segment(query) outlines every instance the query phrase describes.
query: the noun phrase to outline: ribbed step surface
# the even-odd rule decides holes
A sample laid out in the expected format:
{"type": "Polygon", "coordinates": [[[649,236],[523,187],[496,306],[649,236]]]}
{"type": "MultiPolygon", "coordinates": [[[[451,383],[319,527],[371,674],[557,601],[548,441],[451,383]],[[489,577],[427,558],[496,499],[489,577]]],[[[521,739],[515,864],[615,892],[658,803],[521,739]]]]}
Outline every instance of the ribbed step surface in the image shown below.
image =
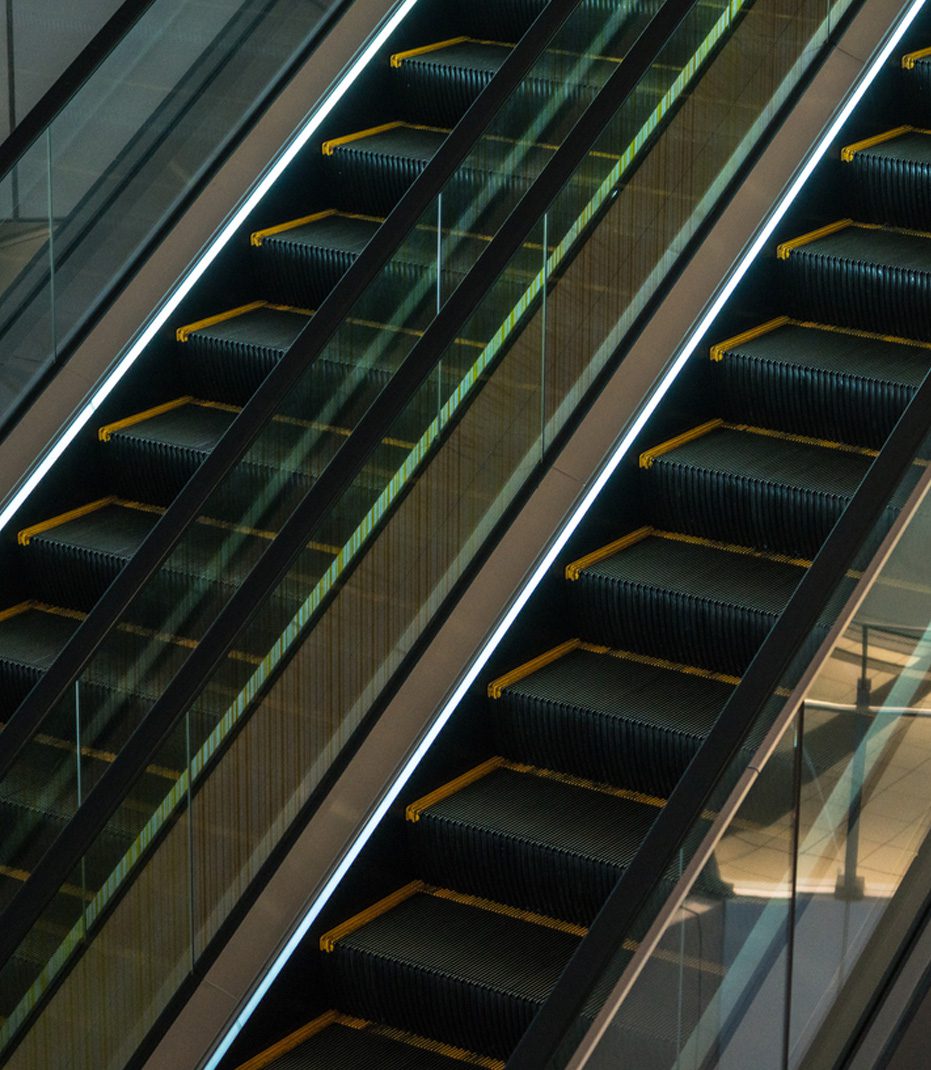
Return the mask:
{"type": "Polygon", "coordinates": [[[648,664],[634,657],[577,648],[503,689],[500,700],[491,703],[489,712],[501,752],[514,760],[663,796],[669,794],[733,691],[734,681],[713,678],[703,672],[648,664]]]}
{"type": "Polygon", "coordinates": [[[843,331],[789,323],[752,339],[725,346],[715,372],[721,410],[726,419],[802,434],[817,434],[823,438],[879,449],[931,365],[931,349],[843,331]]]}
{"type": "Polygon", "coordinates": [[[931,134],[926,131],[906,129],[894,136],[853,151],[849,163],[850,175],[857,193],[858,217],[868,222],[923,228],[931,224],[931,134]]]}
{"type": "Polygon", "coordinates": [[[568,586],[579,632],[594,642],[725,673],[742,673],[801,579],[804,571],[800,566],[749,554],[744,554],[674,539],[649,536],[582,570],[577,581],[568,586]]]}
{"type": "Polygon", "coordinates": [[[785,263],[793,311],[802,318],[926,341],[931,340],[931,321],[927,313],[931,296],[931,236],[855,223],[791,249],[785,263]]]}
{"type": "Polygon", "coordinates": [[[505,1059],[546,997],[577,945],[581,935],[419,892],[336,943],[334,952],[326,956],[337,1004],[344,1012],[392,1024],[425,1035],[442,1037],[449,1043],[505,1059]]]}
{"type": "Polygon", "coordinates": [[[488,898],[494,897],[513,906],[589,925],[659,812],[659,801],[548,776],[501,766],[424,809],[409,826],[419,873],[430,882],[488,898]]]}
{"type": "Polygon", "coordinates": [[[808,558],[813,557],[845,507],[869,467],[871,455],[839,445],[814,443],[737,427],[719,426],[656,457],[648,471],[652,518],[658,526],[746,546],[808,558]]]}

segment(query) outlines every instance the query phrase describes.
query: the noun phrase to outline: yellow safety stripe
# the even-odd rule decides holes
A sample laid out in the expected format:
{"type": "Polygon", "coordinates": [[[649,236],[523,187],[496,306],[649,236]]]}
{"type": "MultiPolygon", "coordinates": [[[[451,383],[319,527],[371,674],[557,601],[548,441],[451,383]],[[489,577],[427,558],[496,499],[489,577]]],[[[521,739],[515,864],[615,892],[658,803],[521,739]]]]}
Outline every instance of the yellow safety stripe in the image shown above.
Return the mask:
{"type": "Polygon", "coordinates": [[[183,343],[188,341],[190,334],[196,331],[259,309],[266,307],[266,301],[255,301],[197,321],[180,327],[176,331],[176,341],[183,343]]]}
{"type": "Polygon", "coordinates": [[[871,457],[877,456],[879,451],[872,449],[850,445],[842,442],[769,429],[750,425],[723,422],[721,426],[725,429],[808,445],[871,457]]]}
{"type": "Polygon", "coordinates": [[[321,1015],[239,1066],[236,1070],[262,1070],[298,1046],[336,1022],[339,1016],[334,1009],[321,1015]]]}
{"type": "Polygon", "coordinates": [[[650,469],[657,458],[705,435],[723,426],[724,421],[718,418],[706,422],[680,434],[640,454],[639,465],[640,469],[650,469]]]}
{"type": "Polygon", "coordinates": [[[322,935],[319,942],[320,950],[324,952],[333,952],[337,942],[399,905],[416,894],[426,891],[428,887],[423,881],[413,881],[368,907],[322,935]]]}
{"type": "Polygon", "coordinates": [[[552,780],[572,787],[595,792],[657,808],[663,808],[667,800],[634,790],[621,788],[565,773],[506,760],[501,766],[507,770],[548,780],[552,780]]]}
{"type": "Polygon", "coordinates": [[[736,335],[710,347],[710,359],[715,362],[722,361],[727,351],[775,330],[791,322],[789,316],[780,316],[736,335]]]}
{"type": "MultiPolygon", "coordinates": [[[[59,888],[62,893],[73,898],[79,898],[87,902],[92,902],[96,894],[70,883],[65,883],[59,888]]],[[[32,872],[0,863],[0,875],[23,883],[30,878],[32,872]]]]}
{"type": "Polygon", "coordinates": [[[580,577],[581,572],[586,568],[610,557],[624,549],[641,541],[652,534],[653,528],[649,526],[644,526],[569,563],[565,568],[564,574],[566,579],[570,581],[577,581],[580,577]]]}
{"type": "Polygon", "coordinates": [[[33,601],[29,600],[14,605],[4,610],[0,611],[0,621],[10,619],[34,607],[33,601]]]}
{"type": "Polygon", "coordinates": [[[856,153],[915,130],[911,125],[903,125],[843,147],[840,153],[841,162],[851,163],[856,153]]]}
{"type": "Polygon", "coordinates": [[[405,817],[408,822],[417,823],[425,810],[483,778],[504,765],[504,758],[494,757],[407,805],[405,812],[405,817]]]}
{"type": "Polygon", "coordinates": [[[848,218],[839,220],[785,242],[781,243],[777,246],[777,259],[787,259],[794,249],[839,231],[853,225],[854,221],[848,218]]]}
{"type": "Polygon", "coordinates": [[[916,62],[921,59],[931,55],[931,47],[929,47],[906,54],[902,57],[901,64],[902,68],[906,70],[912,70],[915,66],[916,62]]]}
{"type": "Polygon", "coordinates": [[[687,534],[657,529],[653,533],[655,537],[697,545],[740,555],[756,557],[778,563],[792,565],[797,567],[806,568],[811,566],[811,560],[760,550],[754,548],[687,534]]]}
{"type": "Polygon", "coordinates": [[[488,696],[493,699],[499,699],[506,688],[562,657],[578,647],[579,639],[574,639],[563,643],[526,662],[489,683],[487,689],[488,696]]]}
{"type": "Polygon", "coordinates": [[[484,1056],[403,1030],[385,1025],[343,1015],[339,1015],[335,1024],[356,1029],[438,1054],[450,1059],[463,1062],[480,1067],[484,1070],[504,1070],[505,1062],[484,1056]]]}
{"type": "Polygon", "coordinates": [[[853,328],[843,327],[815,322],[790,319],[791,324],[805,328],[812,329],[870,339],[886,342],[923,348],[931,349],[931,342],[928,342],[853,328]]]}
{"type": "Polygon", "coordinates": [[[426,892],[431,896],[494,913],[532,924],[584,938],[588,931],[586,927],[534,912],[528,911],[481,897],[464,894],[445,888],[426,887],[426,892]]]}
{"type": "Polygon", "coordinates": [[[297,227],[306,224],[336,215],[336,209],[328,209],[301,217],[273,226],[252,232],[250,236],[250,246],[261,247],[265,238],[297,227]]]}
{"type": "Polygon", "coordinates": [[[682,663],[673,662],[666,659],[583,642],[582,649],[588,652],[600,654],[623,660],[646,665],[668,671],[673,671],[708,679],[734,686],[740,683],[740,677],[716,672],[711,670],[682,663]]]}
{"type": "Polygon", "coordinates": [[[401,127],[409,129],[448,134],[450,128],[442,128],[421,124],[413,124],[401,121],[393,121],[322,142],[321,151],[324,156],[332,156],[337,148],[353,142],[401,127]]]}
{"type": "Polygon", "coordinates": [[[114,496],[108,496],[64,513],[55,516],[35,525],[20,530],[17,535],[17,543],[22,546],[28,546],[33,537],[91,513],[114,503],[114,496]]]}
{"type": "Polygon", "coordinates": [[[98,431],[98,439],[103,442],[109,442],[113,434],[121,430],[185,405],[193,401],[192,396],[182,396],[171,401],[134,414],[125,418],[100,427],[98,431]]]}
{"type": "Polygon", "coordinates": [[[400,68],[405,60],[437,51],[458,44],[467,42],[471,43],[475,40],[467,36],[459,36],[416,48],[395,53],[390,56],[390,66],[395,69],[400,68]]]}

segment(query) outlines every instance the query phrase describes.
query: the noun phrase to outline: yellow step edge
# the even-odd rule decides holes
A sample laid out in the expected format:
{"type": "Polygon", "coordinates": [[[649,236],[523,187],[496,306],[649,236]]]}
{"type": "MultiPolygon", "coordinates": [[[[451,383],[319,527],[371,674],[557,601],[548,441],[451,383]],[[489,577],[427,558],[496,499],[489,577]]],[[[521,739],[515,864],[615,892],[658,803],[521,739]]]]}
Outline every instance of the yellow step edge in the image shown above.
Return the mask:
{"type": "Polygon", "coordinates": [[[427,891],[429,887],[424,882],[417,880],[407,884],[323,934],[319,942],[320,950],[328,953],[333,952],[338,941],[346,937],[415,895],[427,891]]]}
{"type": "Polygon", "coordinates": [[[339,1016],[334,1009],[319,1016],[239,1066],[236,1070],[262,1070],[292,1050],[330,1026],[337,1023],[339,1016]]]}
{"type": "Polygon", "coordinates": [[[891,225],[876,224],[861,222],[854,222],[852,225],[860,229],[877,230],[881,230],[893,233],[929,239],[931,239],[931,231],[922,230],[891,225]]]}
{"type": "Polygon", "coordinates": [[[38,524],[20,530],[17,535],[17,543],[22,546],[28,546],[33,537],[101,509],[114,503],[115,497],[109,496],[89,503],[85,505],[50,518],[38,524]]]}
{"type": "Polygon", "coordinates": [[[35,607],[35,603],[31,600],[27,600],[11,606],[4,610],[0,611],[0,622],[10,619],[23,613],[35,607]]]}
{"type": "Polygon", "coordinates": [[[279,304],[269,303],[267,307],[277,311],[282,311],[309,317],[317,314],[315,309],[279,304]]]}
{"type": "Polygon", "coordinates": [[[931,47],[926,48],[908,53],[903,56],[901,62],[902,69],[907,70],[913,70],[917,61],[931,55],[931,47]]]}
{"type": "Polygon", "coordinates": [[[266,301],[256,301],[196,321],[177,328],[176,333],[176,340],[181,343],[186,343],[193,332],[203,329],[265,307],[266,301]]]}
{"type": "Polygon", "coordinates": [[[653,528],[649,526],[643,526],[614,541],[601,547],[566,565],[564,572],[565,579],[569,581],[578,581],[583,570],[643,540],[652,534],[653,528]]]}
{"type": "Polygon", "coordinates": [[[854,221],[849,218],[845,218],[781,243],[777,247],[777,258],[783,260],[788,259],[792,251],[804,245],[854,225],[854,221]]]}
{"type": "Polygon", "coordinates": [[[324,156],[332,156],[338,147],[400,127],[413,130],[448,134],[451,129],[423,124],[418,124],[401,121],[394,121],[322,142],[321,151],[324,156]]]}
{"type": "Polygon", "coordinates": [[[250,245],[254,247],[261,247],[265,238],[287,231],[306,224],[330,217],[337,214],[336,209],[328,209],[301,217],[279,224],[252,232],[250,236],[250,245]]]}
{"type": "Polygon", "coordinates": [[[708,679],[734,686],[740,684],[740,677],[682,663],[678,663],[662,658],[582,642],[582,649],[588,652],[600,654],[668,671],[673,671],[708,679]]]}
{"type": "Polygon", "coordinates": [[[630,789],[621,788],[562,772],[511,761],[504,761],[502,768],[543,779],[555,781],[572,787],[595,792],[657,808],[663,808],[668,800],[630,789]]]}
{"type": "Polygon", "coordinates": [[[903,337],[883,334],[860,329],[843,327],[815,322],[790,319],[791,324],[805,328],[818,330],[891,343],[922,348],[931,349],[931,343],[903,337]]]}
{"type": "Polygon", "coordinates": [[[565,642],[543,653],[490,682],[487,687],[487,696],[493,699],[499,699],[506,688],[562,657],[578,647],[580,642],[577,638],[565,642]]]}
{"type": "Polygon", "coordinates": [[[389,61],[391,67],[396,69],[400,68],[405,60],[438,51],[451,46],[467,42],[471,43],[475,40],[467,36],[459,36],[416,48],[403,51],[392,54],[389,61]]]}
{"type": "Polygon", "coordinates": [[[488,1070],[504,1070],[505,1066],[504,1062],[400,1029],[374,1022],[338,1014],[335,1024],[355,1029],[437,1054],[452,1060],[462,1062],[488,1070]]]}
{"type": "Polygon", "coordinates": [[[528,911],[482,897],[469,895],[445,888],[429,888],[425,891],[431,896],[494,913],[539,926],[570,934],[582,938],[589,932],[586,927],[549,916],[528,911]]]}
{"type": "Polygon", "coordinates": [[[682,533],[663,530],[656,530],[653,535],[664,539],[692,544],[736,554],[758,558],[778,563],[791,565],[802,568],[808,568],[813,564],[810,560],[772,552],[758,550],[758,549],[682,533]]]}
{"type": "Polygon", "coordinates": [[[137,413],[117,421],[101,426],[98,430],[98,439],[102,442],[109,442],[113,434],[121,430],[180,407],[191,403],[194,399],[190,396],[183,396],[173,400],[137,413]]]}
{"type": "Polygon", "coordinates": [[[504,763],[504,758],[494,757],[409,804],[405,811],[405,820],[416,824],[425,810],[483,778],[501,767],[504,763]]]}
{"type": "Polygon", "coordinates": [[[878,455],[879,450],[856,446],[837,441],[824,439],[749,425],[726,422],[721,425],[726,429],[786,441],[826,448],[873,458],[878,455]]]}
{"type": "Polygon", "coordinates": [[[723,426],[724,422],[721,418],[716,418],[688,430],[640,454],[639,465],[640,469],[650,469],[657,458],[701,437],[723,426]]]}
{"type": "Polygon", "coordinates": [[[790,318],[786,316],[780,316],[740,333],[710,347],[710,359],[714,362],[721,362],[728,350],[762,336],[790,323],[790,318]]]}
{"type": "Polygon", "coordinates": [[[851,163],[856,153],[915,130],[911,125],[903,125],[873,136],[850,144],[841,148],[840,155],[841,162],[851,163]]]}
{"type": "MultiPolygon", "coordinates": [[[[95,893],[88,891],[70,883],[61,884],[60,890],[63,894],[73,898],[79,898],[86,902],[92,902],[95,897],[95,893]]],[[[20,882],[24,882],[30,878],[31,872],[18,868],[0,864],[0,876],[20,882]]]]}

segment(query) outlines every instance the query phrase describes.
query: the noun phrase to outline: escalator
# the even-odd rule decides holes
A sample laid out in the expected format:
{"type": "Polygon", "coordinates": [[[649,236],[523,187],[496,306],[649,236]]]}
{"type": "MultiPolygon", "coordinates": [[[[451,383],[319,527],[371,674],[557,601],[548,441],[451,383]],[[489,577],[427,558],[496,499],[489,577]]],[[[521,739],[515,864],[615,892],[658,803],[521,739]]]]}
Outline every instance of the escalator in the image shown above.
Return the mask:
{"type": "MultiPolygon", "coordinates": [[[[0,721],[8,722],[297,336],[496,71],[546,3],[542,0],[508,0],[463,10],[441,3],[425,4],[421,20],[367,88],[339,114],[344,127],[319,140],[305,174],[290,174],[282,195],[265,203],[239,242],[183,307],[188,312],[122,382],[68,462],[21,511],[4,556],[0,641],[0,721]],[[430,28],[449,27],[442,39],[430,28]]],[[[415,336],[430,322],[444,293],[451,292],[619,62],[657,5],[589,0],[570,27],[578,41],[559,36],[511,107],[514,123],[538,121],[532,145],[499,133],[487,139],[473,167],[461,169],[445,207],[447,223],[417,228],[371,298],[364,317],[351,321],[354,349],[321,358],[264,438],[194,526],[184,548],[145,590],[83,681],[80,724],[65,711],[52,711],[3,785],[0,909],[9,903],[199,640],[405,355],[390,340],[415,336]],[[437,241],[445,227],[457,238],[439,273],[435,271],[437,241]],[[549,114],[555,85],[572,85],[567,104],[549,114]],[[62,775],[62,756],[78,756],[79,780],[62,775]],[[362,358],[374,347],[382,356],[374,367],[362,358]],[[225,539],[231,530],[240,538],[232,554],[225,539]]],[[[163,762],[150,767],[125,811],[111,823],[93,860],[55,902],[47,927],[5,967],[4,989],[20,996],[40,975],[88,900],[88,888],[102,887],[139,834],[137,813],[155,810],[186,764],[182,740],[163,762]]],[[[356,524],[434,416],[437,382],[431,382],[402,436],[386,438],[345,518],[337,515],[306,561],[305,587],[326,573],[356,524]]],[[[284,593],[275,620],[250,649],[232,650],[224,665],[224,690],[216,690],[193,712],[194,733],[206,738],[217,719],[301,605],[302,596],[284,593]]],[[[532,806],[537,793],[571,789],[503,766],[480,790],[502,777],[532,806]]],[[[529,243],[502,293],[511,308],[535,270],[539,250],[529,243]]],[[[502,310],[459,343],[465,368],[499,325],[502,310]]],[[[648,818],[653,802],[634,802],[613,795],[602,818],[611,822],[631,805],[648,818]]],[[[601,867],[589,896],[591,908],[609,887],[617,863],[601,867]]],[[[576,928],[550,930],[568,947],[579,935],[576,928]]],[[[639,106],[649,115],[657,100],[647,89],[639,106]]],[[[463,370],[449,365],[442,373],[455,383],[463,370]]],[[[15,1012],[15,999],[0,1004],[0,1017],[15,1012]]],[[[698,5],[709,27],[718,11],[698,5]]],[[[541,911],[570,914],[545,899],[541,911]]],[[[442,910],[452,901],[419,897],[442,910]]]]}
{"type": "MultiPolygon", "coordinates": [[[[576,545],[512,648],[538,652],[484,680],[485,701],[464,714],[456,738],[427,757],[368,863],[358,864],[304,946],[300,962],[274,988],[260,1019],[223,1065],[244,1070],[334,1070],[368,1064],[432,1070],[457,1066],[503,1067],[725,704],[928,370],[931,331],[926,302],[931,274],[931,140],[927,134],[929,55],[912,40],[897,72],[844,131],[844,141],[815,177],[820,189],[788,219],[766,263],[744,285],[724,338],[641,436],[638,461],[601,495],[591,527],[611,533],[601,544],[576,545]],[[560,639],[541,652],[539,633],[560,639]],[[395,881],[382,897],[371,892],[395,881]]],[[[622,1050],[630,1065],[672,1065],[677,1028],[688,1036],[714,997],[722,976],[709,958],[685,961],[695,982],[678,983],[679,959],[653,961],[653,985],[687,993],[676,1023],[634,991],[622,1050]]],[[[916,464],[888,509],[890,519],[922,472],[916,464]]],[[[708,891],[726,899],[722,880],[708,891]]]]}

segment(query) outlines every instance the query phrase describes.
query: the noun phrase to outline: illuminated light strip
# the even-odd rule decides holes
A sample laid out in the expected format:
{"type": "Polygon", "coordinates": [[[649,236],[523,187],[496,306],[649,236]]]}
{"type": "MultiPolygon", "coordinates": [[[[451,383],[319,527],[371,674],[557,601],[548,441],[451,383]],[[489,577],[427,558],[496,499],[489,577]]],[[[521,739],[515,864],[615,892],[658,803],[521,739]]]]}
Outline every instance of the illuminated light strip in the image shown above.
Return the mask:
{"type": "Polygon", "coordinates": [[[41,460],[0,511],[0,531],[2,531],[100,407],[245,221],[345,95],[392,34],[417,4],[419,0],[403,0],[306,120],[283,151],[241,205],[213,238],[127,350],[104,377],[91,396],[73,417],[41,460]]]}

